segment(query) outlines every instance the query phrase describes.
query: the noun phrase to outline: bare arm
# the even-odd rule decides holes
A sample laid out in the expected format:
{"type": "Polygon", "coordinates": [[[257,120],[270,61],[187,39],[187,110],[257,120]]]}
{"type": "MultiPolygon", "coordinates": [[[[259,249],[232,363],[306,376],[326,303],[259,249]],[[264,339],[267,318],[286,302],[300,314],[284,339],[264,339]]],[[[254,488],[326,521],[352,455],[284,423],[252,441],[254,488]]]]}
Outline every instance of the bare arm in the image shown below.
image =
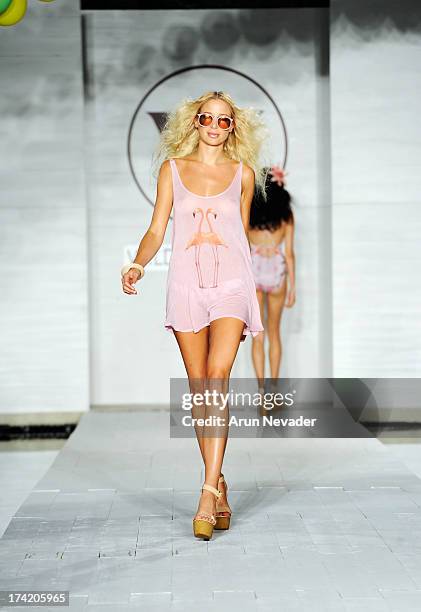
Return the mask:
{"type": "Polygon", "coordinates": [[[292,307],[295,302],[295,264],[294,241],[294,231],[295,227],[294,220],[286,224],[285,241],[285,256],[289,282],[289,286],[286,304],[287,307],[292,307]]]}
{"type": "MultiPolygon", "coordinates": [[[[162,244],[173,204],[173,199],[171,169],[169,161],[165,160],[161,166],[157,183],[157,194],[153,213],[150,224],[140,242],[134,262],[146,266],[155,256],[162,244]]],[[[135,268],[131,268],[123,277],[123,292],[131,294],[136,294],[133,284],[140,278],[140,272],[135,268]]]]}
{"type": "Polygon", "coordinates": [[[252,200],[253,200],[255,184],[255,174],[253,169],[248,166],[243,164],[242,182],[241,205],[241,217],[247,239],[249,242],[249,238],[248,234],[249,230],[250,212],[252,200]]]}

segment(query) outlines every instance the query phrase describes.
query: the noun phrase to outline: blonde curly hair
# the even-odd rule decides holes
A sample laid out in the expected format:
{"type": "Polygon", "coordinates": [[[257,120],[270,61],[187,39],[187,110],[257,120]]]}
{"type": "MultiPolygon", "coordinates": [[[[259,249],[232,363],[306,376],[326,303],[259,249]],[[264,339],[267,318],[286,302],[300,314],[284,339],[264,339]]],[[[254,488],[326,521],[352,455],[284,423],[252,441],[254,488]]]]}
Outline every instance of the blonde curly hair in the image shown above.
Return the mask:
{"type": "Polygon", "coordinates": [[[268,135],[266,126],[255,109],[237,106],[229,94],[221,91],[209,91],[195,99],[185,99],[171,112],[167,114],[166,120],[154,158],[154,175],[157,176],[161,164],[165,159],[183,157],[187,156],[197,149],[199,141],[198,131],[195,127],[193,122],[196,115],[205,103],[214,99],[223,100],[230,106],[234,120],[234,127],[224,144],[224,151],[228,157],[234,160],[243,162],[254,170],[256,188],[265,198],[265,186],[267,174],[267,168],[261,158],[263,145],[268,135]]]}

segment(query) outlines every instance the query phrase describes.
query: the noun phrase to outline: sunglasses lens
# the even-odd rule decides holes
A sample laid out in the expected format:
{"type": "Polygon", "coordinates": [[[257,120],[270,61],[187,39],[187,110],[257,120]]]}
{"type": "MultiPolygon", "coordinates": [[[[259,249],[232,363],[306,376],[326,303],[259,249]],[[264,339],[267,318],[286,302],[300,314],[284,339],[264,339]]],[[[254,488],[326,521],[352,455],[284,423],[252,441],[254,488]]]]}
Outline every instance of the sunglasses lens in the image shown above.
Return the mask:
{"type": "Polygon", "coordinates": [[[218,120],[218,126],[222,129],[226,130],[230,128],[231,124],[231,119],[228,117],[220,117],[218,120]]]}
{"type": "Polygon", "coordinates": [[[203,113],[199,115],[199,124],[202,126],[206,127],[212,124],[212,115],[205,113],[203,113]]]}

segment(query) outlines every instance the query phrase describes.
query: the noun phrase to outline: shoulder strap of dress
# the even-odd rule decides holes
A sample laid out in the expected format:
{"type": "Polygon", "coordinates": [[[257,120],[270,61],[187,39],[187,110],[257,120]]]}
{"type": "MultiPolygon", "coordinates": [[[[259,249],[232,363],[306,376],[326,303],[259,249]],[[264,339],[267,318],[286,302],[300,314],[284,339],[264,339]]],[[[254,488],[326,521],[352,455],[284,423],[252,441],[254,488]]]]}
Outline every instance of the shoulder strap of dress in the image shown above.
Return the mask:
{"type": "Polygon", "coordinates": [[[170,158],[169,160],[170,164],[172,177],[173,189],[174,189],[178,176],[176,164],[175,165],[174,159],[170,158]]]}
{"type": "Polygon", "coordinates": [[[183,186],[183,184],[180,177],[176,162],[173,158],[170,158],[170,163],[172,171],[173,183],[175,182],[178,186],[183,186]]]}
{"type": "Polygon", "coordinates": [[[238,170],[238,174],[239,178],[238,180],[239,186],[239,191],[241,197],[242,189],[242,183],[243,167],[243,163],[241,159],[240,162],[240,166],[238,170]]]}

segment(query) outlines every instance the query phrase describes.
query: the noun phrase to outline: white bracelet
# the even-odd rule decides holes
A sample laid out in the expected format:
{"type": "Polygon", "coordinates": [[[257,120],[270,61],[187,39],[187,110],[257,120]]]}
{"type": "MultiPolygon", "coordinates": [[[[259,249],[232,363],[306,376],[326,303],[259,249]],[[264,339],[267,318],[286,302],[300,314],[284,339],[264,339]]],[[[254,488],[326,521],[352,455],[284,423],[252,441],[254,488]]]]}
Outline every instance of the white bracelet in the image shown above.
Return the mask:
{"type": "Polygon", "coordinates": [[[141,264],[133,263],[133,262],[123,266],[121,269],[121,276],[123,276],[132,268],[138,269],[140,272],[140,277],[141,279],[144,275],[145,271],[144,272],[144,268],[141,264]]]}

